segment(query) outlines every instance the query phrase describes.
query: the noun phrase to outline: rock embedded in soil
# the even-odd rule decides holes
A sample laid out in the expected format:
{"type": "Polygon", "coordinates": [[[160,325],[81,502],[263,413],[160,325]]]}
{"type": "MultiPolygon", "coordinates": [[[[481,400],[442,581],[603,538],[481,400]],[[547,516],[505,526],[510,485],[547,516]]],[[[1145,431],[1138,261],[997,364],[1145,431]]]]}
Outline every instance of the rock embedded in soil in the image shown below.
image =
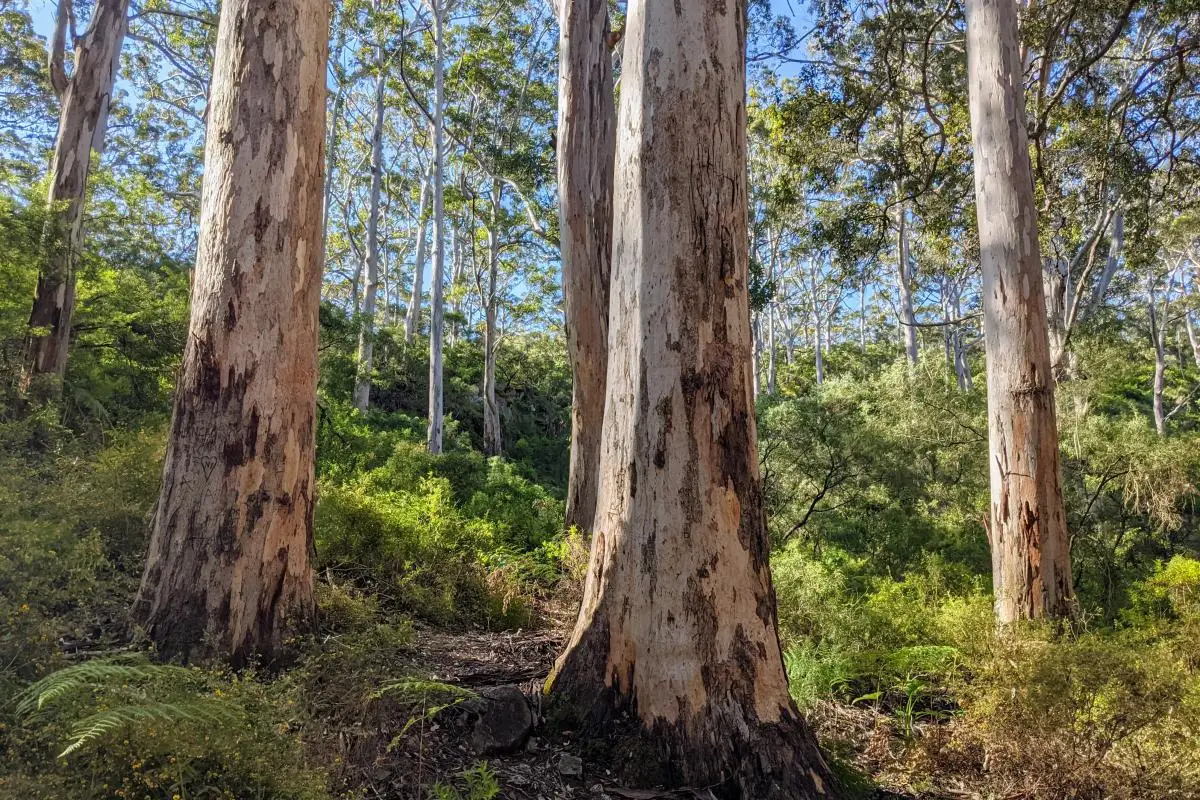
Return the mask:
{"type": "Polygon", "coordinates": [[[523,748],[532,730],[534,721],[532,711],[523,692],[517,686],[501,686],[481,689],[478,698],[469,702],[469,710],[477,715],[472,736],[472,747],[478,755],[496,755],[516,752],[523,748]]]}
{"type": "Polygon", "coordinates": [[[560,757],[557,767],[559,773],[565,777],[581,777],[583,773],[583,766],[582,759],[569,753],[563,753],[560,757]]]}

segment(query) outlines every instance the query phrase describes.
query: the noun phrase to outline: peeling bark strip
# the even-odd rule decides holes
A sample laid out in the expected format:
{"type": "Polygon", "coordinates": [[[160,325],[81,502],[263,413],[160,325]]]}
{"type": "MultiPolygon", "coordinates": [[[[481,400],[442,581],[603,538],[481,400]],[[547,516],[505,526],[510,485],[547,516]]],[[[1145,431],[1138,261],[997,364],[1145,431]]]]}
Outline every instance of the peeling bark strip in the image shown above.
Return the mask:
{"type": "Polygon", "coordinates": [[[608,397],[603,426],[598,507],[585,596],[575,632],[547,687],[589,733],[615,741],[617,764],[643,782],[709,786],[722,798],[825,798],[835,791],[830,773],[789,695],[777,632],[756,450],[748,295],[745,75],[746,0],[717,3],[634,0],[630,1],[617,154],[608,397]],[[613,734],[624,717],[634,728],[613,734]]]}
{"type": "Polygon", "coordinates": [[[586,532],[592,530],[598,485],[601,431],[605,405],[613,212],[613,180],[616,121],[607,0],[559,0],[560,56],[558,142],[558,184],[560,188],[560,224],[566,334],[573,375],[572,426],[566,524],[586,532]]]}
{"type": "Polygon", "coordinates": [[[1015,0],[968,0],[969,97],[982,268],[984,321],[987,364],[991,506],[989,529],[997,620],[1002,624],[1038,617],[1070,617],[1075,605],[1059,463],[1059,449],[1044,292],[1022,92],[1015,0]]]}
{"type": "Polygon", "coordinates": [[[147,565],[134,612],[164,655],[191,658],[220,654],[241,665],[252,656],[276,657],[289,633],[306,626],[313,614],[311,547],[314,476],[314,431],[318,308],[321,277],[321,236],[326,53],[329,9],[327,0],[225,0],[222,6],[210,104],[198,252],[188,338],[179,381],[160,499],[155,513],[147,565]]]}
{"type": "Polygon", "coordinates": [[[52,85],[62,98],[59,125],[50,166],[48,204],[51,214],[48,224],[46,263],[39,277],[29,321],[22,392],[39,376],[53,376],[50,394],[58,394],[65,373],[75,297],[75,269],[83,239],[84,209],[93,150],[101,152],[107,115],[127,23],[128,0],[97,0],[87,30],[76,44],[73,74],[66,78],[63,60],[70,0],[60,0],[58,24],[51,47],[50,66],[52,85]]]}

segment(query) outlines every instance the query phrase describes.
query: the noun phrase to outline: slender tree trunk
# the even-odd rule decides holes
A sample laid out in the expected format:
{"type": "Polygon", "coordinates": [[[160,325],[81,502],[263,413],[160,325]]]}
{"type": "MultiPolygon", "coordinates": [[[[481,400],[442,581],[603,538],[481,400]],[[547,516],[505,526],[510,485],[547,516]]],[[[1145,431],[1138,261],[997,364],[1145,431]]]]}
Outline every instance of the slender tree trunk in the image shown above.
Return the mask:
{"type": "Polygon", "coordinates": [[[1094,315],[1104,303],[1111,281],[1120,265],[1124,244],[1124,211],[1122,205],[1118,205],[1113,216],[1113,231],[1111,236],[1109,252],[1106,261],[1105,267],[1098,280],[1091,297],[1087,312],[1088,316],[1094,315]]]}
{"type": "Polygon", "coordinates": [[[773,299],[767,308],[768,340],[767,395],[775,396],[777,389],[777,375],[775,305],[773,299]]]}
{"type": "Polygon", "coordinates": [[[836,787],[810,732],[789,696],[777,632],[756,446],[748,285],[745,111],[745,0],[715,4],[636,0],[629,5],[616,172],[610,351],[596,524],[585,594],[577,626],[548,686],[567,716],[574,715],[584,735],[610,738],[630,781],[709,787],[717,796],[765,799],[829,797],[836,787]]]}
{"type": "Polygon", "coordinates": [[[757,399],[762,393],[762,353],[761,312],[752,311],[750,324],[751,328],[750,336],[751,346],[751,365],[753,398],[757,399]]]}
{"type": "Polygon", "coordinates": [[[445,247],[444,222],[444,46],[445,0],[427,0],[432,12],[435,50],[434,58],[433,189],[433,269],[431,295],[431,310],[427,446],[430,453],[437,454],[442,452],[444,416],[443,396],[444,274],[445,247]]]}
{"type": "Polygon", "coordinates": [[[498,350],[497,331],[498,274],[500,246],[499,231],[503,186],[499,181],[493,181],[492,203],[488,231],[488,267],[487,288],[484,296],[485,325],[484,348],[485,360],[483,382],[484,420],[484,452],[490,456],[500,455],[502,451],[501,420],[496,394],[496,374],[498,350]]]}
{"type": "MultiPolygon", "coordinates": [[[[973,391],[973,380],[968,359],[967,349],[963,340],[963,328],[961,323],[952,326],[952,339],[954,359],[954,368],[959,390],[965,393],[973,391]]],[[[954,319],[961,319],[963,315],[961,295],[961,286],[958,280],[951,280],[951,309],[954,319]]]]}
{"type": "Polygon", "coordinates": [[[566,524],[589,533],[592,529],[598,490],[601,433],[605,402],[608,347],[609,286],[611,266],[614,157],[616,122],[611,54],[612,45],[607,0],[559,0],[559,55],[558,182],[560,193],[560,252],[562,261],[565,328],[573,379],[570,456],[566,524]]]}
{"type": "Polygon", "coordinates": [[[813,332],[814,336],[814,360],[816,384],[819,386],[823,385],[824,379],[823,328],[822,320],[819,312],[814,308],[813,320],[814,322],[813,332]]]}
{"type": "Polygon", "coordinates": [[[377,70],[371,160],[371,179],[365,264],[366,282],[361,309],[362,315],[357,355],[358,371],[353,405],[361,412],[366,412],[369,406],[374,350],[376,305],[379,283],[379,262],[380,252],[379,235],[383,165],[383,131],[385,119],[385,92],[386,84],[384,51],[381,44],[377,48],[377,70]]]}
{"type": "MultiPolygon", "coordinates": [[[[322,219],[322,253],[327,253],[327,247],[335,171],[336,172],[340,129],[339,125],[345,101],[345,91],[340,82],[341,71],[339,66],[334,66],[334,71],[339,79],[331,116],[328,124],[329,130],[327,146],[322,219]]],[[[340,65],[340,59],[345,47],[346,27],[344,22],[338,25],[338,37],[331,60],[340,65]]]]}
{"type": "Polygon", "coordinates": [[[360,259],[356,264],[351,283],[351,305],[350,303],[351,314],[357,314],[361,312],[362,281],[364,270],[364,260],[360,259]]]}
{"type": "Polygon", "coordinates": [[[867,282],[864,277],[860,283],[860,303],[859,326],[859,339],[860,351],[865,353],[867,349],[866,322],[867,316],[867,303],[866,296],[867,282]]]}
{"type": "Polygon", "coordinates": [[[308,626],[314,612],[311,566],[318,310],[322,277],[321,228],[328,4],[322,0],[227,0],[222,4],[210,103],[197,263],[189,330],[177,390],[160,497],[154,516],[147,565],[133,613],[165,657],[227,656],[238,666],[255,656],[275,658],[291,634],[308,626]]]}
{"type": "Polygon", "coordinates": [[[942,329],[945,363],[948,368],[954,370],[955,364],[953,346],[954,327],[950,298],[950,277],[942,275],[940,279],[940,303],[943,315],[943,325],[942,329]]]}
{"type": "Polygon", "coordinates": [[[983,282],[984,327],[987,359],[991,506],[989,526],[997,619],[1003,626],[1023,618],[1071,616],[1074,612],[1074,595],[1059,463],[1059,447],[1031,169],[1028,156],[1015,0],[968,0],[969,93],[983,282]]]}
{"type": "Polygon", "coordinates": [[[1164,400],[1165,386],[1166,354],[1162,330],[1155,333],[1154,347],[1155,355],[1155,365],[1153,379],[1153,414],[1156,432],[1161,437],[1165,437],[1168,432],[1167,419],[1164,400]]]}
{"type": "Polygon", "coordinates": [[[60,395],[65,374],[75,299],[76,266],[83,241],[84,214],[93,150],[101,153],[107,116],[127,24],[128,0],[96,0],[87,30],[76,44],[73,71],[69,80],[62,64],[71,0],[62,0],[50,56],[52,84],[62,100],[58,130],[50,164],[45,268],[40,272],[28,324],[23,375],[20,384],[22,394],[32,389],[51,397],[60,395]]]}
{"type": "Polygon", "coordinates": [[[1198,369],[1200,367],[1200,336],[1197,332],[1196,326],[1190,311],[1184,314],[1184,319],[1187,336],[1192,350],[1194,361],[1198,369]]]}
{"type": "Polygon", "coordinates": [[[1172,271],[1165,290],[1160,314],[1158,295],[1153,274],[1147,281],[1147,308],[1151,337],[1155,355],[1155,365],[1152,389],[1152,404],[1155,427],[1159,436],[1165,437],[1168,432],[1168,416],[1166,411],[1164,398],[1165,390],[1166,348],[1167,334],[1177,270],[1172,271]]]}
{"type": "Polygon", "coordinates": [[[424,278],[424,267],[426,256],[426,248],[428,224],[427,215],[427,203],[430,192],[433,165],[431,160],[430,166],[424,174],[421,185],[416,226],[417,241],[416,246],[412,289],[405,320],[405,341],[411,342],[419,330],[424,278]]]}
{"type": "Polygon", "coordinates": [[[1068,264],[1064,259],[1055,257],[1048,260],[1043,269],[1043,288],[1047,310],[1047,328],[1052,370],[1058,370],[1064,357],[1068,336],[1068,299],[1070,295],[1068,264]]]}
{"type": "Polygon", "coordinates": [[[904,342],[906,356],[910,364],[917,365],[919,357],[917,331],[911,283],[909,238],[907,205],[902,202],[898,207],[897,236],[898,258],[897,279],[900,319],[904,342]]]}

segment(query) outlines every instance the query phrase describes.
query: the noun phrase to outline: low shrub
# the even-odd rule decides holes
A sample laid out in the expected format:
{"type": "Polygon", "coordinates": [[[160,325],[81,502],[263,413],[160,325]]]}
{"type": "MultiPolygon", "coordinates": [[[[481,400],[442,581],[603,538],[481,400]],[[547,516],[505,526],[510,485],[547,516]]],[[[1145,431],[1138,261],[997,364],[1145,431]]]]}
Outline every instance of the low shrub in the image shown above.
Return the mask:
{"type": "Polygon", "coordinates": [[[9,716],[0,730],[0,756],[3,760],[0,797],[55,800],[64,796],[82,800],[118,797],[161,800],[189,797],[319,800],[330,797],[325,774],[309,766],[295,731],[295,710],[272,686],[258,681],[253,675],[234,676],[199,669],[149,664],[139,656],[84,662],[53,673],[2,703],[9,716]]]}
{"type": "Polygon", "coordinates": [[[437,624],[472,623],[494,628],[520,627],[530,623],[530,607],[521,584],[498,566],[489,569],[489,558],[499,547],[494,526],[486,521],[464,515],[454,503],[449,478],[421,478],[415,491],[379,491],[367,481],[349,485],[323,487],[317,513],[317,548],[322,567],[356,580],[376,594],[391,608],[437,624]]]}

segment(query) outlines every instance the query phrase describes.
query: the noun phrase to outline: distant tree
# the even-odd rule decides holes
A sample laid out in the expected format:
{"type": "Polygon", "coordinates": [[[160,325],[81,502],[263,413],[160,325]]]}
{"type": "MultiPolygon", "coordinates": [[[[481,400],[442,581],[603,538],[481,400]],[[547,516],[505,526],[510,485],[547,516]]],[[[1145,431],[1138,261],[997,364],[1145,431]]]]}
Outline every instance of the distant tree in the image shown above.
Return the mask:
{"type": "Polygon", "coordinates": [[[58,131],[50,164],[46,262],[39,275],[30,316],[22,390],[42,378],[49,379],[45,389],[50,396],[61,394],[61,381],[65,374],[75,301],[76,265],[83,240],[84,209],[93,154],[103,151],[106,124],[118,66],[118,61],[127,26],[128,0],[96,0],[86,32],[75,43],[73,69],[68,76],[65,61],[67,38],[74,26],[73,0],[59,0],[55,28],[49,47],[50,83],[61,102],[58,131]]]}
{"type": "Polygon", "coordinates": [[[321,216],[328,6],[324,0],[227,0],[222,6],[210,105],[200,238],[190,324],[178,385],[160,498],[154,515],[148,558],[134,612],[164,656],[222,655],[241,665],[253,656],[277,656],[289,632],[305,627],[313,616],[312,538],[318,309],[321,283],[321,216]]]}

